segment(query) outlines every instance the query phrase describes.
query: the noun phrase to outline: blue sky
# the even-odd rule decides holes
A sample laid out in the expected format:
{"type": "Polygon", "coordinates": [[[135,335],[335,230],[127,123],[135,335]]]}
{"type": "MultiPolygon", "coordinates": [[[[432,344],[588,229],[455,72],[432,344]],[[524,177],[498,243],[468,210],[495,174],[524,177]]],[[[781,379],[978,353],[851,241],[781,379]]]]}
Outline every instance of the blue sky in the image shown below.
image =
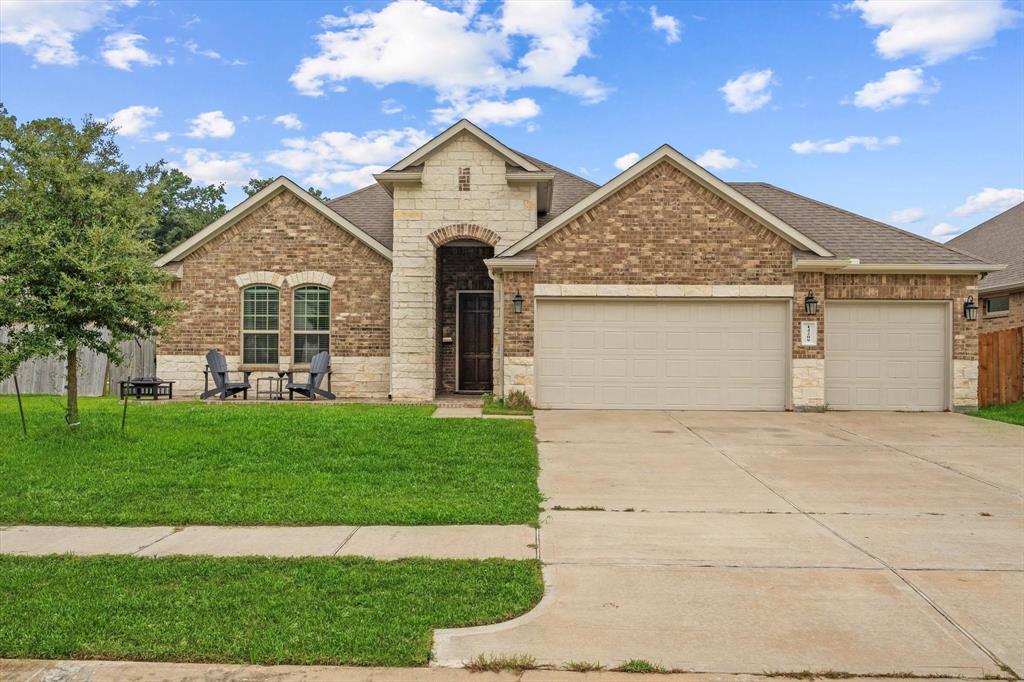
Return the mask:
{"type": "Polygon", "coordinates": [[[226,182],[234,204],[247,177],[285,175],[335,196],[369,183],[369,177],[465,115],[513,147],[602,183],[636,158],[667,142],[728,181],[764,181],[943,240],[1024,199],[1024,3],[1015,0],[798,2],[586,2],[571,0],[344,2],[179,2],[98,0],[90,3],[0,1],[0,100],[21,120],[47,116],[108,118],[120,126],[119,141],[129,162],[140,164],[163,158],[203,182],[226,182]]]}

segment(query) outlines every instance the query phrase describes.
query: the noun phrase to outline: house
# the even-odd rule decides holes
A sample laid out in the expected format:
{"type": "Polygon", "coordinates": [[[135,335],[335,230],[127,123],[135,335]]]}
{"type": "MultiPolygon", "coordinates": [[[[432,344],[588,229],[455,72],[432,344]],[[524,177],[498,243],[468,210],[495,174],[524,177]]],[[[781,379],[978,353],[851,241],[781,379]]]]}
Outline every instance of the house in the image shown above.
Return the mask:
{"type": "Polygon", "coordinates": [[[979,329],[982,333],[1020,327],[1024,327],[1024,203],[1020,203],[949,241],[948,245],[993,261],[1008,264],[1006,269],[987,274],[979,285],[979,329]]]}
{"type": "Polygon", "coordinates": [[[186,306],[175,334],[160,342],[158,372],[185,393],[201,389],[205,351],[218,347],[234,365],[262,372],[303,365],[319,349],[330,349],[335,373],[333,388],[340,396],[422,401],[453,391],[525,391],[543,408],[585,408],[942,410],[971,408],[977,403],[977,322],[966,319],[964,303],[978,294],[978,279],[998,267],[970,254],[764,183],[725,183],[669,146],[662,146],[601,187],[508,146],[464,119],[375,177],[376,184],[322,204],[287,178],[280,178],[156,261],[175,275],[174,290],[186,306]]]}

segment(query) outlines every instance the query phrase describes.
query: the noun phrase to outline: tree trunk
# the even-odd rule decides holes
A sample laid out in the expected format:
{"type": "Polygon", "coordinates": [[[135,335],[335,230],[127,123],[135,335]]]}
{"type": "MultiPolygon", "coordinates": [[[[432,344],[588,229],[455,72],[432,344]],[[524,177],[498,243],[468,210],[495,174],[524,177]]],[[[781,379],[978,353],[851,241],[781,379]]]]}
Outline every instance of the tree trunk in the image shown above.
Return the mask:
{"type": "Polygon", "coordinates": [[[72,348],[68,350],[67,365],[67,414],[66,418],[69,425],[72,429],[79,427],[77,374],[78,366],[78,359],[77,348],[72,348]]]}

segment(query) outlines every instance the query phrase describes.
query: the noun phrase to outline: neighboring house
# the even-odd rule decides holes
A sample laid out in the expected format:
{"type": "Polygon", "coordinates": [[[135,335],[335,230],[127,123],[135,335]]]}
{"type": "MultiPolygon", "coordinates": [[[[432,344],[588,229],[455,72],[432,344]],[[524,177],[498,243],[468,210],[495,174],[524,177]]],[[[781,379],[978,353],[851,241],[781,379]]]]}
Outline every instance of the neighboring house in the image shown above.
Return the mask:
{"type": "Polygon", "coordinates": [[[460,121],[375,178],[377,183],[324,204],[282,177],[156,262],[178,276],[173,288],[186,306],[175,335],[160,342],[158,372],[191,393],[201,388],[205,352],[218,347],[233,365],[266,372],[303,365],[318,349],[330,349],[335,374],[332,388],[342,396],[421,401],[452,391],[525,391],[543,408],[787,409],[965,409],[977,403],[977,323],[966,320],[963,307],[983,274],[998,268],[983,259],[767,184],[725,183],[668,146],[662,146],[601,187],[508,147],[467,121],[460,121]]]}
{"type": "Polygon", "coordinates": [[[982,223],[948,242],[949,245],[992,261],[1009,264],[1006,269],[988,274],[979,284],[979,316],[981,333],[1024,326],[1024,203],[1020,203],[1004,212],[982,223]]]}

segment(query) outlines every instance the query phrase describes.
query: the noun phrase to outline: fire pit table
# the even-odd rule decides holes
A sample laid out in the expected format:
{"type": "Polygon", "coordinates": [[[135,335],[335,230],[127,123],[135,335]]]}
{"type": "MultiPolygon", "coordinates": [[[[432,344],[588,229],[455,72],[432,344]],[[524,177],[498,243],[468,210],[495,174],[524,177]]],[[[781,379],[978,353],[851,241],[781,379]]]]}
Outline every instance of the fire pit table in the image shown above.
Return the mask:
{"type": "Polygon", "coordinates": [[[162,398],[173,399],[173,381],[165,381],[157,377],[139,377],[119,382],[120,390],[120,398],[125,398],[126,395],[134,395],[135,399],[139,400],[143,397],[149,397],[154,400],[162,398]]]}

